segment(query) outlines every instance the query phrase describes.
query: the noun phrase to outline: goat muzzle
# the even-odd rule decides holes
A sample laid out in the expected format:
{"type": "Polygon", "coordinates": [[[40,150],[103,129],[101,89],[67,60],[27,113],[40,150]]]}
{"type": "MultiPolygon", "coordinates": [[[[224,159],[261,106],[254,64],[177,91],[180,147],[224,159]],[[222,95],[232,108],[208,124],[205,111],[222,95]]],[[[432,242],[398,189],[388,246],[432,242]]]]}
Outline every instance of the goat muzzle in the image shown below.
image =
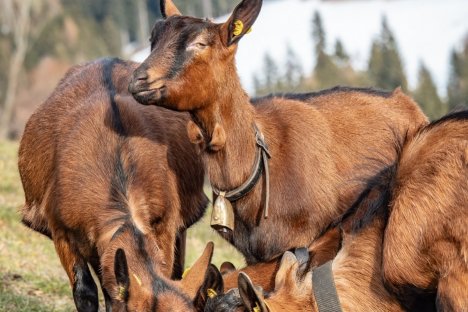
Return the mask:
{"type": "Polygon", "coordinates": [[[141,79],[135,79],[135,76],[128,86],[128,90],[139,103],[146,105],[153,104],[158,101],[165,96],[167,89],[165,85],[161,85],[161,86],[157,88],[153,88],[148,84],[147,80],[141,79]]]}

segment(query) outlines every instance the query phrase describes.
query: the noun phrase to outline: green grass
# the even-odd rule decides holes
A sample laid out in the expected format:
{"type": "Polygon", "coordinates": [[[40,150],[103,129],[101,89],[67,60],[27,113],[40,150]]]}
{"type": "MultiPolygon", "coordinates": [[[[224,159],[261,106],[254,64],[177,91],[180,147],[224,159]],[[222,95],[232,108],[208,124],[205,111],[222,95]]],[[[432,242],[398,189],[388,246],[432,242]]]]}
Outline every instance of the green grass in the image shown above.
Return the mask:
{"type": "MultiPolygon", "coordinates": [[[[24,197],[17,167],[17,157],[18,143],[0,141],[0,312],[15,311],[39,311],[75,311],[72,295],[67,276],[62,268],[52,242],[47,238],[30,230],[21,224],[18,210],[24,202],[24,197]]],[[[213,261],[218,266],[224,261],[231,261],[237,266],[241,266],[244,262],[239,253],[232,247],[218,236],[209,226],[210,206],[204,218],[189,230],[187,245],[187,254],[186,263],[189,267],[202,253],[207,242],[212,240],[215,244],[215,253],[213,261]]],[[[206,192],[210,193],[208,186],[206,192]]]]}
{"type": "Polygon", "coordinates": [[[21,224],[18,209],[23,204],[24,198],[17,168],[17,154],[18,144],[14,142],[0,142],[0,311],[74,311],[74,306],[68,279],[60,264],[53,245],[50,240],[30,230],[21,224]]]}

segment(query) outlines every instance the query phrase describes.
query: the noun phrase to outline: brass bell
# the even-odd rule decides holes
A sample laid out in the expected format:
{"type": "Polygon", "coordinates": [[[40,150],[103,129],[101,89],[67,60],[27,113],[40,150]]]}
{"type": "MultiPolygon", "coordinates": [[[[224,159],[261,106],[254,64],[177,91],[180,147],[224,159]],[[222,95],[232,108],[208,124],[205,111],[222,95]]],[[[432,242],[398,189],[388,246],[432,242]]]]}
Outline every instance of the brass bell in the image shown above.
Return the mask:
{"type": "Polygon", "coordinates": [[[211,221],[211,227],[216,230],[220,232],[226,233],[234,230],[234,213],[232,205],[225,197],[225,192],[220,192],[214,204],[212,212],[211,221]]]}

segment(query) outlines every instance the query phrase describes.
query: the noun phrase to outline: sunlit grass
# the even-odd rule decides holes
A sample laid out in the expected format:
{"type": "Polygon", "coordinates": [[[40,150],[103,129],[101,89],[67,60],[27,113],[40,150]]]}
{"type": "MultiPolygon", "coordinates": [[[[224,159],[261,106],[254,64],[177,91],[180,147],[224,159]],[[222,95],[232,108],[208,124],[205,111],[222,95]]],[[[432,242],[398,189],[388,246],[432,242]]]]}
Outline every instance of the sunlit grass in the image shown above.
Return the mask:
{"type": "MultiPolygon", "coordinates": [[[[75,310],[69,282],[57,256],[52,242],[47,238],[30,230],[21,224],[18,210],[24,202],[24,197],[17,167],[17,157],[18,143],[0,141],[0,311],[29,311],[55,311],[59,312],[75,310]]],[[[225,261],[230,261],[239,266],[243,264],[243,258],[226,242],[217,235],[209,226],[209,217],[212,209],[209,208],[204,218],[189,230],[187,245],[187,254],[186,263],[189,267],[201,254],[207,242],[215,241],[215,253],[213,262],[218,265],[225,261]]],[[[208,193],[210,188],[206,187],[208,193]]]]}
{"type": "Polygon", "coordinates": [[[17,168],[17,156],[18,144],[13,142],[0,142],[0,311],[74,311],[74,306],[68,279],[60,264],[53,245],[49,239],[30,230],[21,224],[18,209],[23,204],[24,198],[17,168]]]}

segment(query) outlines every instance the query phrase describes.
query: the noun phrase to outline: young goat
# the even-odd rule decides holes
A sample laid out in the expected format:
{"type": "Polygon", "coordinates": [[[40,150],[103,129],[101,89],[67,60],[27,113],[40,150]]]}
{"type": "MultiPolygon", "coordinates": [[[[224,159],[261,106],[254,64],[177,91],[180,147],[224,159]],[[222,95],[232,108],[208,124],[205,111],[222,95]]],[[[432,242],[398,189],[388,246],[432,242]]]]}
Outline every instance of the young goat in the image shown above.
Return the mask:
{"type": "Polygon", "coordinates": [[[220,233],[245,256],[248,264],[268,261],[283,254],[286,250],[309,245],[353,203],[363,186],[350,180],[358,175],[360,181],[372,176],[381,169],[375,167],[376,159],[381,160],[384,165],[394,162],[395,153],[391,146],[395,132],[413,134],[415,130],[428,121],[416,104],[398,89],[393,92],[384,92],[367,89],[337,88],[309,94],[287,94],[280,96],[271,96],[251,101],[241,86],[234,60],[239,40],[248,32],[260,12],[262,0],[243,0],[226,23],[216,24],[208,20],[182,16],[171,0],[161,0],[161,9],[165,20],[156,22],[151,35],[152,53],[135,71],[128,89],[141,104],[153,104],[180,111],[189,111],[193,120],[188,124],[189,138],[203,150],[204,162],[212,185],[221,194],[239,187],[256,173],[257,183],[244,184],[252,187],[249,193],[243,187],[243,197],[232,199],[235,219],[233,232],[220,233]],[[262,161],[257,170],[252,170],[260,153],[265,154],[265,141],[272,159],[262,161]],[[269,179],[259,174],[269,166],[269,179]],[[267,201],[268,191],[270,205],[268,214],[267,201]]]}
{"type": "MultiPolygon", "coordinates": [[[[247,274],[255,284],[267,292],[273,291],[275,286],[275,277],[280,266],[281,256],[265,263],[259,263],[245,267],[239,270],[235,270],[234,266],[229,263],[222,263],[221,270],[222,275],[219,276],[217,284],[219,286],[215,297],[208,299],[204,311],[207,312],[232,312],[242,310],[243,304],[241,299],[237,290],[239,274],[247,274]]],[[[301,257],[302,265],[307,265],[307,267],[314,268],[334,258],[340,247],[341,241],[341,235],[338,228],[334,228],[318,239],[307,249],[296,251],[301,257]]]]}
{"type": "Polygon", "coordinates": [[[468,124],[468,110],[444,117],[426,127],[404,145],[400,154],[398,169],[394,184],[394,191],[391,212],[385,234],[383,256],[384,277],[391,289],[395,291],[410,310],[420,309],[426,310],[425,306],[420,306],[421,299],[437,292],[437,307],[439,311],[468,311],[468,124]]]}
{"type": "Polygon", "coordinates": [[[26,202],[21,212],[25,225],[51,238],[72,286],[77,311],[98,311],[98,293],[87,264],[91,264],[102,283],[108,312],[120,294],[114,271],[116,257],[121,258],[124,250],[128,270],[139,286],[130,290],[128,301],[142,303],[152,301],[152,272],[157,269],[166,276],[172,276],[175,253],[176,236],[200,218],[206,209],[207,199],[203,192],[204,173],[201,160],[186,136],[187,115],[158,108],[138,106],[127,90],[130,76],[137,64],[114,59],[106,59],[72,68],[46,102],[40,106],[27,123],[19,151],[19,169],[25,193],[26,202]]]}

